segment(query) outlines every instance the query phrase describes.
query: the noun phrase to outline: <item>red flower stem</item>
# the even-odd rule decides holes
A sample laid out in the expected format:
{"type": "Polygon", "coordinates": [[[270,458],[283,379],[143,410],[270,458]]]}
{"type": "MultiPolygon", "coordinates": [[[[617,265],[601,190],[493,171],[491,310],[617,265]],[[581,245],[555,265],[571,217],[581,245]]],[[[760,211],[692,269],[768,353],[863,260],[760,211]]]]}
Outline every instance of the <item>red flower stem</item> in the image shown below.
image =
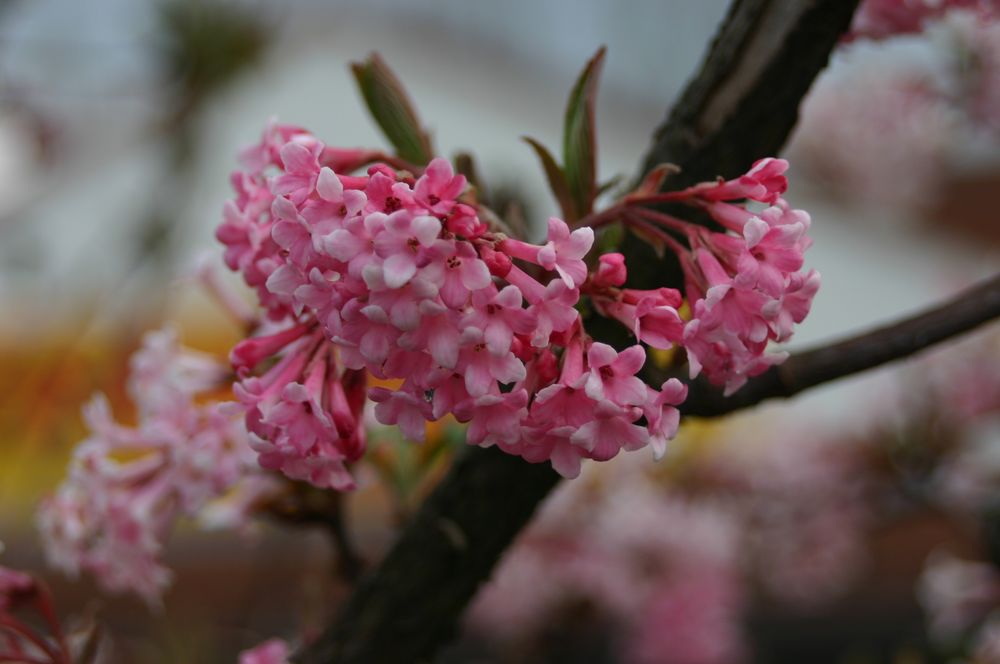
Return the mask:
{"type": "Polygon", "coordinates": [[[694,225],[665,213],[642,206],[631,206],[629,212],[643,218],[684,234],[689,235],[693,229],[698,228],[694,225]]]}
{"type": "Polygon", "coordinates": [[[667,192],[637,197],[629,197],[627,202],[631,205],[648,205],[673,202],[682,202],[692,204],[699,200],[688,191],[682,190],[680,191],[667,192]]]}
{"type": "Polygon", "coordinates": [[[630,216],[626,217],[626,224],[640,228],[662,241],[674,252],[680,257],[689,252],[688,248],[679,243],[676,239],[664,230],[640,218],[630,216]]]}
{"type": "Polygon", "coordinates": [[[627,205],[620,203],[599,212],[590,214],[584,217],[571,226],[575,228],[584,227],[596,228],[617,221],[623,218],[627,210],[627,205]]]}

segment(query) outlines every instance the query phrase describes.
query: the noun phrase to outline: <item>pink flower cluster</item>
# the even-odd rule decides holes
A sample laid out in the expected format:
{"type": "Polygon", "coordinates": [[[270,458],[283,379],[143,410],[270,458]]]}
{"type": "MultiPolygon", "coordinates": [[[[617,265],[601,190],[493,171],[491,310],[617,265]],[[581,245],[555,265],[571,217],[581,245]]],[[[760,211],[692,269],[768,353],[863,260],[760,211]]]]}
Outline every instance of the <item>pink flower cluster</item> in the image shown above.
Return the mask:
{"type": "MultiPolygon", "coordinates": [[[[227,368],[212,357],[180,347],[171,329],[148,333],[141,349],[132,357],[128,389],[137,407],[138,424],[132,428],[114,422],[107,399],[98,394],[84,410],[84,417],[92,434],[76,448],[67,479],[55,494],[42,503],[37,517],[49,563],[71,575],[89,572],[109,591],[132,591],[154,604],[171,578],[170,572],[159,560],[164,544],[176,521],[183,516],[195,516],[211,502],[228,493],[248,507],[254,502],[243,495],[248,491],[258,498],[274,490],[273,480],[251,472],[254,466],[240,419],[232,413],[231,404],[197,402],[198,395],[221,387],[228,374],[227,368]]],[[[218,525],[241,526],[241,517],[230,512],[231,523],[218,525]]]]}
{"type": "Polygon", "coordinates": [[[751,377],[784,360],[785,353],[767,353],[769,341],[782,342],[790,339],[794,326],[806,317],[820,281],[817,271],[800,272],[811,239],[807,235],[811,219],[805,211],[792,209],[780,195],[787,189],[787,161],[769,158],[758,161],[746,174],[734,180],[700,184],[682,191],[632,198],[622,212],[626,221],[651,233],[677,254],[685,277],[685,290],[691,318],[683,322],[677,310],[683,299],[678,291],[665,288],[647,292],[610,288],[592,294],[598,310],[632,328],[639,339],[653,347],[666,349],[676,344],[685,348],[692,378],[703,372],[713,384],[725,385],[726,395],[738,389],[751,377]],[[706,211],[724,232],[717,232],[648,208],[645,203],[682,203],[706,211]],[[768,206],[756,212],[746,208],[745,199],[768,206]],[[680,235],[687,243],[683,246],[673,235],[680,235]]]}
{"type": "Polygon", "coordinates": [[[446,159],[434,159],[417,176],[376,162],[360,176],[342,172],[362,165],[346,157],[358,152],[329,148],[305,130],[285,125],[270,125],[259,144],[242,154],[244,169],[232,175],[236,197],[227,203],[217,237],[226,247],[225,260],[257,293],[268,322],[230,354],[240,379],[236,388],[261,465],[320,487],[348,489],[355,485],[348,468],[365,450],[362,414],[366,397],[375,402],[374,417],[419,442],[424,439],[425,423],[449,415],[468,424],[469,444],[497,447],[533,462],[549,461],[565,477],[577,476],[582,458],[605,460],[651,444],[658,456],[676,431],[685,387],[674,379],[653,390],[636,377],[647,357],[639,343],[620,352],[587,336],[577,306],[584,295],[592,297],[600,312],[620,320],[643,342],[663,349],[679,343],[687,347],[694,375],[702,371],[731,390],[781,357],[764,355],[767,340],[784,340],[805,314],[819,280],[815,273],[798,275],[809,217],[783,203],[785,161],[766,160],[738,180],[697,186],[681,198],[706,209],[739,235],[690,231],[691,250],[683,252],[694,319],[680,320],[681,292],[664,288],[644,292],[623,288],[627,273],[621,254],[602,255],[592,272],[585,259],[595,239],[587,224],[574,230],[556,217],[549,220],[545,241],[537,244],[509,237],[491,226],[446,159]],[[756,216],[730,201],[750,197],[773,205],[756,216]],[[369,376],[382,383],[368,388],[369,376]]]}

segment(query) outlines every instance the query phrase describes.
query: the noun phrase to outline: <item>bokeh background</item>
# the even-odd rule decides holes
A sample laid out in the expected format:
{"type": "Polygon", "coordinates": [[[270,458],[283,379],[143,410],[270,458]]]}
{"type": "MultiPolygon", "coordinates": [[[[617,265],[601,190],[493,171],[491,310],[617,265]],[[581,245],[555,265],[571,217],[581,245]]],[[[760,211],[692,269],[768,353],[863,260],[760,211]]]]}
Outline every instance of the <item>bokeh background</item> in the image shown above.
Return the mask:
{"type": "MultiPolygon", "coordinates": [[[[180,528],[165,557],[178,576],[160,613],[129,597],[101,597],[93,584],[46,573],[32,519],[37,501],[59,483],[74,443],[85,435],[78,409],[94,391],[106,391],[120,417],[130,417],[124,387],[127,359],[145,331],[171,321],[189,346],[224,354],[240,333],[192,278],[196,265],[222,256],[212,239],[238,149],[254,141],[270,116],[307,127],[329,143],[350,146],[384,145],[352,84],[347,64],[378,50],[404,81],[444,155],[471,149],[488,186],[515,202],[536,225],[556,210],[523,134],[558,145],[565,97],[579,68],[601,43],[610,49],[597,106],[601,177],[634,173],[654,128],[699,62],[727,2],[512,0],[504,3],[286,0],[278,3],[217,0],[2,0],[0,7],[0,537],[4,564],[45,574],[66,617],[96,610],[115,644],[112,662],[218,662],[269,636],[306,637],[348,588],[330,576],[333,554],[324,533],[265,524],[251,537],[180,528]]],[[[720,422],[689,422],[664,461],[627,457],[593,468],[557,493],[472,610],[448,661],[719,664],[747,662],[937,662],[981,652],[1000,589],[988,561],[1000,562],[996,517],[1000,460],[1000,331],[994,324],[954,347],[720,422]],[[971,608],[953,598],[970,587],[981,595],[971,608]]],[[[792,204],[812,213],[815,243],[806,260],[823,274],[823,288],[791,348],[802,347],[897,317],[944,298],[1000,266],[1000,224],[993,199],[1000,183],[1000,33],[948,16],[922,34],[844,44],[805,105],[803,124],[789,147],[792,204]]],[[[377,560],[406,512],[372,472],[349,502],[349,521],[366,559],[377,560]]],[[[440,469],[435,467],[402,500],[415,503],[440,469]]]]}

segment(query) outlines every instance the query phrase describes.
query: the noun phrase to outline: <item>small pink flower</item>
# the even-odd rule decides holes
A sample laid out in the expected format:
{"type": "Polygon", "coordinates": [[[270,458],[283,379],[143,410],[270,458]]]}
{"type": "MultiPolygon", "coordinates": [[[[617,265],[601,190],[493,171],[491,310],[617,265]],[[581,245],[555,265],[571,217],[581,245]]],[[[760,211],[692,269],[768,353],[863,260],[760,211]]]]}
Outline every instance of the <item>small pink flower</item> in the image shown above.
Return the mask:
{"type": "Polygon", "coordinates": [[[455,314],[439,303],[428,300],[421,302],[419,310],[420,318],[417,328],[400,336],[397,344],[406,350],[418,351],[425,349],[439,365],[448,369],[454,369],[458,362],[461,339],[461,333],[455,319],[455,314]]]}
{"type": "Polygon", "coordinates": [[[490,352],[497,356],[505,355],[510,349],[515,334],[528,334],[535,328],[533,318],[522,306],[522,296],[516,286],[509,285],[498,291],[479,290],[472,297],[472,306],[462,319],[461,324],[463,328],[473,327],[482,331],[484,340],[490,352]]]}
{"type": "Polygon", "coordinates": [[[428,264],[422,267],[421,275],[438,286],[442,300],[449,307],[459,309],[465,306],[470,294],[490,286],[492,282],[490,272],[485,262],[478,257],[472,245],[467,242],[450,240],[438,240],[427,253],[428,264]]]}
{"type": "Polygon", "coordinates": [[[385,228],[375,239],[375,252],[384,259],[383,266],[385,282],[389,288],[399,288],[415,275],[418,267],[418,258],[424,250],[432,246],[441,231],[441,224],[438,219],[428,216],[413,216],[403,210],[389,215],[385,222],[385,228]]]}
{"type": "Polygon", "coordinates": [[[594,285],[600,287],[620,287],[625,283],[627,276],[627,272],[624,256],[620,253],[609,253],[600,255],[597,270],[593,276],[592,280],[594,285]]]}
{"type": "Polygon", "coordinates": [[[738,200],[746,198],[756,201],[772,204],[787,190],[787,179],[784,175],[789,165],[785,159],[766,158],[757,161],[747,173],[734,179],[717,183],[706,183],[695,185],[684,192],[689,195],[698,197],[706,201],[738,200]]]}
{"type": "Polygon", "coordinates": [[[377,372],[386,360],[400,335],[399,329],[392,325],[387,312],[379,306],[366,304],[362,301],[356,299],[347,303],[342,310],[344,322],[341,336],[335,337],[332,341],[343,344],[343,358],[346,365],[352,369],[368,368],[377,372]]]}
{"type": "Polygon", "coordinates": [[[403,389],[392,391],[382,388],[370,388],[369,393],[369,398],[376,402],[375,413],[376,419],[383,424],[390,425],[398,425],[400,429],[409,439],[419,442],[423,442],[425,438],[425,423],[433,418],[431,405],[422,395],[403,389]]]}
{"type": "Polygon", "coordinates": [[[589,251],[594,241],[594,234],[592,229],[588,227],[579,228],[571,232],[565,222],[552,216],[548,222],[548,242],[538,251],[537,262],[544,268],[557,271],[567,288],[571,289],[582,285],[587,275],[586,265],[582,259],[589,251]]]}
{"type": "Polygon", "coordinates": [[[531,345],[537,348],[546,347],[553,332],[566,332],[580,317],[574,306],[579,300],[580,294],[578,290],[568,288],[563,281],[557,279],[550,282],[543,290],[540,297],[531,303],[527,310],[535,324],[535,328],[531,336],[531,345]]]}
{"type": "Polygon", "coordinates": [[[770,302],[762,308],[762,314],[770,320],[776,342],[785,341],[791,337],[795,324],[801,323],[809,313],[813,299],[820,286],[820,274],[813,269],[806,273],[794,273],[789,277],[787,286],[779,299],[770,302]]]}
{"type": "Polygon", "coordinates": [[[439,157],[432,160],[427,166],[422,176],[416,181],[413,191],[414,200],[435,215],[447,214],[455,204],[455,200],[464,190],[466,186],[466,178],[461,175],[454,175],[451,164],[445,159],[439,157]]]}
{"type": "Polygon", "coordinates": [[[455,413],[460,420],[470,422],[467,432],[467,440],[469,444],[487,447],[496,444],[502,448],[515,445],[521,438],[521,423],[527,414],[528,394],[523,388],[504,394],[485,394],[471,398],[456,406],[455,413]]]}
{"type": "Polygon", "coordinates": [[[323,149],[323,144],[311,138],[289,141],[280,150],[280,158],[285,173],[273,179],[271,183],[271,190],[277,196],[287,196],[296,206],[304,201],[314,192],[321,167],[318,158],[323,149]]]}
{"type": "Polygon", "coordinates": [[[573,440],[573,434],[593,419],[596,403],[586,395],[583,389],[560,383],[545,388],[538,392],[532,404],[529,418],[525,424],[524,440],[519,453],[530,462],[549,461],[554,469],[564,477],[571,478],[578,476],[581,468],[581,461],[589,451],[573,440]]]}
{"type": "Polygon", "coordinates": [[[337,260],[348,265],[347,273],[356,279],[361,279],[365,268],[375,260],[374,236],[384,225],[385,216],[380,213],[374,213],[363,217],[355,217],[345,220],[343,228],[337,229],[319,239],[320,246],[325,253],[337,260]]]}
{"type": "Polygon", "coordinates": [[[642,406],[650,436],[650,444],[654,452],[654,457],[657,461],[662,458],[666,451],[667,442],[676,435],[680,420],[680,414],[676,406],[680,405],[687,398],[687,386],[676,379],[670,379],[662,384],[661,389],[657,390],[647,387],[648,397],[646,402],[642,406]]]}
{"type": "Polygon", "coordinates": [[[459,354],[458,371],[464,375],[467,391],[474,397],[482,396],[492,391],[498,381],[504,384],[514,383],[522,380],[526,377],[525,365],[510,351],[497,355],[489,351],[482,330],[470,327],[465,329],[462,334],[463,346],[459,354]]]}
{"type": "Polygon", "coordinates": [[[432,402],[433,410],[432,414],[434,419],[439,419],[448,413],[454,412],[456,405],[471,397],[465,387],[464,377],[460,374],[452,372],[435,381],[432,402]]]}
{"type": "Polygon", "coordinates": [[[622,407],[606,400],[597,403],[594,412],[595,418],[584,425],[571,435],[570,441],[588,452],[588,457],[600,461],[606,461],[616,456],[621,449],[633,451],[643,447],[649,443],[649,431],[644,427],[633,424],[641,415],[639,408],[622,407]]]}
{"type": "Polygon", "coordinates": [[[620,406],[639,405],[645,402],[647,397],[645,384],[635,375],[645,363],[645,350],[639,345],[632,346],[619,353],[607,344],[596,342],[590,346],[587,356],[590,369],[585,384],[586,394],[596,401],[609,400],[620,406]]]}

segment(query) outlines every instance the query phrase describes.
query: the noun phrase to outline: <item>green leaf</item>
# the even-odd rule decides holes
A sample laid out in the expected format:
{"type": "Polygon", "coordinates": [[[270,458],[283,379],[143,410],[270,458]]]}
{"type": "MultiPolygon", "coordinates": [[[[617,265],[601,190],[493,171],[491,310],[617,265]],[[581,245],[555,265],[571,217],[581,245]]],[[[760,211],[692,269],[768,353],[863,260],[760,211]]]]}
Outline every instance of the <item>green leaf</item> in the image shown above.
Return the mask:
{"type": "Polygon", "coordinates": [[[378,125],[401,158],[416,165],[423,165],[430,161],[434,154],[428,133],[422,129],[420,122],[405,90],[399,80],[377,53],[373,53],[363,63],[352,63],[351,68],[365,102],[378,125]]]}
{"type": "Polygon", "coordinates": [[[576,208],[577,216],[582,217],[590,212],[597,194],[596,171],[595,106],[596,90],[606,50],[602,46],[586,65],[571,92],[567,105],[564,122],[563,151],[563,158],[566,180],[576,208]]]}
{"type": "Polygon", "coordinates": [[[565,222],[570,223],[578,219],[575,203],[568,184],[565,174],[549,151],[539,142],[529,137],[521,138],[532,147],[541,162],[553,194],[559,203],[565,222]]]}

